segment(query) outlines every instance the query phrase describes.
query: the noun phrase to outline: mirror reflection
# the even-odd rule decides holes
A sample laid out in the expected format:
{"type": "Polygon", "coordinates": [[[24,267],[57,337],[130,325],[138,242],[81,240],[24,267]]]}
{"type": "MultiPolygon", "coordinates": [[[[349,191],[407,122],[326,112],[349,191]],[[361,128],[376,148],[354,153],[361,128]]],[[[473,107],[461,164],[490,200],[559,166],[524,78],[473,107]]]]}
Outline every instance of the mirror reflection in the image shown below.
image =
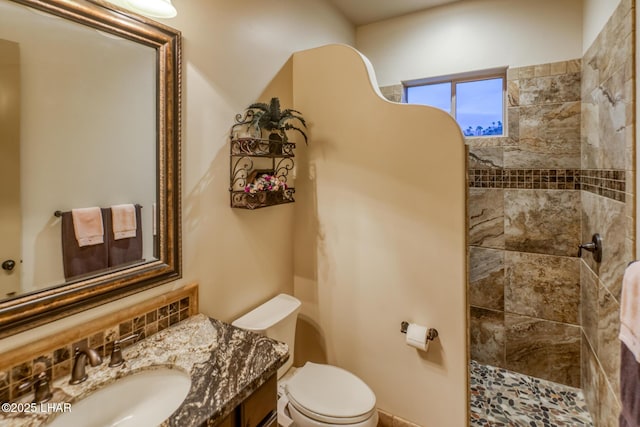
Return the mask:
{"type": "Polygon", "coordinates": [[[156,50],[73,22],[39,12],[6,0],[0,0],[0,242],[0,301],[9,298],[97,275],[114,268],[158,259],[155,241],[156,169],[156,50]],[[72,220],[71,211],[84,208],[99,208],[75,213],[98,212],[102,225],[102,238],[89,239],[91,244],[81,246],[83,231],[94,237],[96,216],[72,220]],[[123,226],[125,230],[118,239],[113,229],[123,226]],[[111,206],[126,205],[113,212],[111,206]],[[63,221],[71,221],[64,230],[63,221]]]}

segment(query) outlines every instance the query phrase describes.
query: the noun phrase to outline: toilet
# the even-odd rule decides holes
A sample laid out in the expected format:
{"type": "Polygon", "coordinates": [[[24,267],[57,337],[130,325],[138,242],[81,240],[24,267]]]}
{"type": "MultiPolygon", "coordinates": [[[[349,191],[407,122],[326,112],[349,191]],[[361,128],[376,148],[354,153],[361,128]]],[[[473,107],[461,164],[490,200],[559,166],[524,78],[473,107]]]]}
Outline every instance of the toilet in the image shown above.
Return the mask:
{"type": "Polygon", "coordinates": [[[322,427],[333,426],[356,427],[376,427],[378,420],[375,394],[360,378],[345,370],[334,366],[308,362],[301,368],[293,368],[295,332],[297,317],[301,304],[299,300],[289,295],[280,294],[231,323],[237,327],[259,333],[287,344],[289,348],[289,359],[278,371],[279,388],[278,421],[280,425],[290,425],[292,420],[294,427],[322,427]]]}

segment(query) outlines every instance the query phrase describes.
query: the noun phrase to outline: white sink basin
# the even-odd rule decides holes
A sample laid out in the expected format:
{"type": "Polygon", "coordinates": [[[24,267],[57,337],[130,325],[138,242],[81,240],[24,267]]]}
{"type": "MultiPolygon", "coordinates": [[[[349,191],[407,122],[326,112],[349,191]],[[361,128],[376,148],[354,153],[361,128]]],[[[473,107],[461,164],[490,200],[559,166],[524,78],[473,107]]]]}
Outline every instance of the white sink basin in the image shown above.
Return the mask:
{"type": "Polygon", "coordinates": [[[103,427],[110,426],[127,427],[156,426],[169,417],[181,404],[187,395],[191,385],[190,377],[182,371],[166,368],[162,368],[138,372],[121,378],[96,391],[85,398],[71,404],[71,411],[57,416],[47,427],[103,427]]]}

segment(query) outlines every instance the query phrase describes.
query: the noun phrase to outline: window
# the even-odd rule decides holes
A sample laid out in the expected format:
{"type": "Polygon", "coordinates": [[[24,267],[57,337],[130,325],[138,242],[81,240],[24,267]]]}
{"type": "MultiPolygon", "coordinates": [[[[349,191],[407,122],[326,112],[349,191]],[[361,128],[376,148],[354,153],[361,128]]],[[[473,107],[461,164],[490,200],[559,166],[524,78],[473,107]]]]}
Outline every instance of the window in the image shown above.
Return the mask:
{"type": "Polygon", "coordinates": [[[503,126],[504,120],[504,109],[505,75],[504,70],[493,70],[488,72],[460,75],[453,77],[447,77],[404,82],[405,90],[405,99],[407,103],[422,104],[439,108],[449,113],[455,118],[462,130],[464,135],[468,137],[487,136],[504,136],[503,126]]]}

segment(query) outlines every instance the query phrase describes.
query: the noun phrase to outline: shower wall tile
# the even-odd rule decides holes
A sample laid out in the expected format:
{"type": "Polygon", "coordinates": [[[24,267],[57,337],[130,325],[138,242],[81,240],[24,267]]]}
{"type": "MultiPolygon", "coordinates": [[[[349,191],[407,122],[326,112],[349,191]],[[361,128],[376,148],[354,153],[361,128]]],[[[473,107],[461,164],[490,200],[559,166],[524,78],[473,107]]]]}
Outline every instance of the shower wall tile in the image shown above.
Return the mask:
{"type": "Polygon", "coordinates": [[[518,80],[507,80],[507,95],[508,107],[515,107],[520,105],[520,86],[518,80]]]}
{"type": "Polygon", "coordinates": [[[620,408],[619,397],[619,383],[620,343],[617,337],[619,329],[619,301],[623,274],[628,262],[634,259],[635,211],[634,183],[635,131],[633,124],[635,115],[633,45],[633,25],[635,13],[632,8],[633,0],[621,0],[615,11],[583,58],[582,81],[581,165],[582,171],[582,241],[590,241],[593,233],[600,233],[603,239],[603,260],[598,265],[590,254],[583,255],[582,279],[582,318],[586,345],[591,352],[583,351],[589,358],[589,369],[583,368],[583,389],[597,426],[617,426],[620,408]]]}
{"type": "Polygon", "coordinates": [[[581,105],[579,101],[555,104],[526,106],[519,109],[519,134],[518,145],[505,147],[504,160],[505,168],[580,168],[580,123],[581,105]]]}
{"type": "Polygon", "coordinates": [[[598,279],[595,274],[584,262],[580,261],[581,300],[581,324],[584,333],[584,337],[588,342],[589,346],[595,351],[597,351],[598,346],[598,308],[599,304],[598,297],[598,279]]]}
{"type": "Polygon", "coordinates": [[[628,244],[625,233],[627,228],[626,209],[625,204],[620,202],[585,191],[581,191],[582,205],[582,242],[591,242],[593,233],[599,233],[603,240],[603,256],[601,264],[596,263],[590,253],[583,254],[582,258],[598,276],[600,281],[613,295],[615,299],[619,301],[623,274],[627,264],[634,259],[632,246],[628,244]]]}
{"type": "Polygon", "coordinates": [[[505,316],[504,312],[485,309],[471,306],[470,311],[470,355],[471,359],[481,363],[499,367],[505,367],[505,316]]]}
{"type": "Polygon", "coordinates": [[[520,132],[520,108],[514,107],[515,108],[510,107],[507,111],[508,116],[507,118],[508,134],[508,138],[505,142],[504,146],[517,146],[518,144],[520,132]]]}
{"type": "Polygon", "coordinates": [[[581,72],[582,64],[582,58],[577,58],[579,59],[575,59],[566,61],[567,65],[567,73],[572,73],[581,72]]]}
{"type": "Polygon", "coordinates": [[[526,67],[522,67],[518,68],[518,77],[520,80],[523,79],[531,78],[535,77],[535,66],[524,66],[526,67]]]}
{"type": "Polygon", "coordinates": [[[504,136],[488,136],[484,137],[465,137],[465,144],[469,147],[501,147],[506,144],[509,138],[504,136]]]}
{"type": "Polygon", "coordinates": [[[553,76],[558,75],[566,74],[567,73],[568,61],[560,61],[562,62],[558,62],[549,64],[550,66],[549,74],[553,76]]]}
{"type": "Polygon", "coordinates": [[[589,104],[583,111],[583,128],[582,167],[591,169],[595,168],[632,170],[633,165],[629,150],[633,144],[629,135],[633,133],[632,128],[634,113],[633,37],[631,30],[633,19],[625,5],[621,4],[585,55],[583,73],[582,102],[589,104]]]}
{"type": "Polygon", "coordinates": [[[504,190],[500,189],[488,189],[470,188],[468,194],[469,230],[469,244],[477,246],[504,249],[505,245],[504,230],[504,190]]]}
{"type": "Polygon", "coordinates": [[[599,417],[600,406],[599,393],[600,370],[597,359],[586,337],[582,335],[581,356],[581,387],[583,391],[588,408],[593,420],[597,420],[599,417]]]}
{"type": "Polygon", "coordinates": [[[630,15],[630,11],[625,11],[621,8],[615,12],[610,21],[604,28],[599,37],[602,37],[606,48],[602,49],[598,45],[597,55],[603,60],[601,61],[600,76],[601,82],[607,80],[625,66],[625,63],[633,57],[633,37],[632,33],[633,23],[633,19],[630,15]]]}
{"type": "Polygon", "coordinates": [[[578,325],[579,323],[580,283],[579,260],[575,258],[506,251],[504,264],[506,273],[504,297],[505,312],[525,315],[531,317],[578,325]]]}
{"type": "Polygon", "coordinates": [[[469,152],[468,156],[469,158],[468,169],[497,169],[503,167],[503,147],[469,147],[469,152]]]}
{"type": "Polygon", "coordinates": [[[506,347],[505,351],[506,363],[506,368],[512,370],[574,387],[580,387],[580,369],[581,335],[580,328],[577,326],[537,319],[529,317],[505,313],[505,327],[506,347]]]}
{"type": "Polygon", "coordinates": [[[534,76],[537,77],[545,77],[549,75],[550,73],[550,66],[549,62],[544,64],[539,64],[534,66],[534,76]]]}
{"type": "Polygon", "coordinates": [[[504,190],[505,248],[508,250],[566,256],[575,256],[579,244],[580,234],[580,193],[572,190],[504,190]]]}
{"type": "Polygon", "coordinates": [[[598,385],[598,400],[600,407],[597,420],[595,425],[599,427],[619,427],[619,415],[621,411],[621,405],[609,383],[600,370],[600,377],[598,385]]]}
{"type": "Polygon", "coordinates": [[[402,102],[402,100],[404,89],[402,84],[395,85],[385,86],[379,88],[383,96],[388,100],[394,102],[402,102]]]}
{"type": "Polygon", "coordinates": [[[596,158],[598,168],[611,169],[625,169],[628,167],[626,155],[626,144],[627,142],[625,130],[627,113],[627,105],[633,93],[626,94],[616,93],[616,85],[623,84],[620,74],[616,74],[612,78],[605,82],[601,83],[595,97],[595,104],[598,111],[598,129],[599,149],[596,158]]]}
{"type": "Polygon", "coordinates": [[[496,310],[504,311],[504,281],[505,277],[504,262],[505,252],[502,250],[491,249],[478,247],[470,247],[469,294],[469,304],[476,307],[481,307],[496,310]]]}
{"type": "Polygon", "coordinates": [[[626,179],[627,172],[622,170],[608,170],[600,169],[592,170],[582,169],[580,179],[580,189],[618,201],[625,202],[627,197],[627,177],[626,179]]]}
{"type": "MultiPolygon", "coordinates": [[[[580,83],[581,79],[581,74],[578,72],[570,74],[546,75],[547,76],[519,80],[519,106],[525,106],[541,104],[558,103],[573,101],[580,101],[581,89],[580,83]]],[[[561,66],[554,67],[554,71],[561,66]]],[[[565,68],[566,70],[566,63],[564,63],[565,68]]],[[[548,68],[551,65],[547,64],[548,68]]]]}
{"type": "Polygon", "coordinates": [[[598,339],[597,356],[600,361],[604,375],[619,400],[619,390],[620,342],[618,338],[620,323],[619,319],[620,307],[618,303],[608,291],[604,288],[600,286],[598,298],[599,305],[598,310],[598,339]]]}
{"type": "Polygon", "coordinates": [[[604,162],[599,158],[601,151],[598,124],[598,109],[596,104],[583,99],[581,106],[581,169],[596,169],[604,162]]]}

